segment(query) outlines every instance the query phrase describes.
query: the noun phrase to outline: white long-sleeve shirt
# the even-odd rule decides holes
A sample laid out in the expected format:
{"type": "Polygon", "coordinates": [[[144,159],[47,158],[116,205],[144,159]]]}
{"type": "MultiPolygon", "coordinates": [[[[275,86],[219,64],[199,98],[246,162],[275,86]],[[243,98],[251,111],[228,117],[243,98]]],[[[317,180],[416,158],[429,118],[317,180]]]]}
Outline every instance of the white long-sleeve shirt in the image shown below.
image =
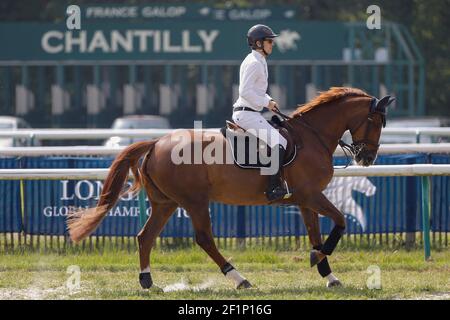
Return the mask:
{"type": "Polygon", "coordinates": [[[267,107],[272,99],[266,92],[268,85],[268,72],[266,60],[262,54],[254,50],[251,51],[243,61],[240,67],[239,97],[232,107],[244,106],[245,107],[249,107],[260,112],[265,107],[267,107]]]}

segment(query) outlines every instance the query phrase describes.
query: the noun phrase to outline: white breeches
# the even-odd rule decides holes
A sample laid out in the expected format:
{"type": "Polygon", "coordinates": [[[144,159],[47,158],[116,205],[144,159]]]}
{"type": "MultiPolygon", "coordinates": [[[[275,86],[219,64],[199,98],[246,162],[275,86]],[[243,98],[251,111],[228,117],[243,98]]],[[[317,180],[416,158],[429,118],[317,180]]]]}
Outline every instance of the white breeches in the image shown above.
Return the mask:
{"type": "Polygon", "coordinates": [[[247,131],[265,142],[272,148],[279,144],[283,146],[286,150],[287,144],[287,140],[274,128],[269,124],[261,114],[257,112],[247,111],[237,111],[233,113],[232,118],[234,122],[247,131]]]}

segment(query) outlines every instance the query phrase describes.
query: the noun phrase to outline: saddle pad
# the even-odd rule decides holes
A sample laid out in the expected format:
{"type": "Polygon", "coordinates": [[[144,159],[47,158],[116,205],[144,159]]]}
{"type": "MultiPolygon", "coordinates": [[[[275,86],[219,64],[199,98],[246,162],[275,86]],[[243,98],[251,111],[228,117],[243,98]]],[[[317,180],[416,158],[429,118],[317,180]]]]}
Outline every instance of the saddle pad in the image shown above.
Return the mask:
{"type": "MultiPolygon", "coordinates": [[[[226,139],[231,150],[233,157],[234,163],[240,167],[246,169],[252,169],[269,168],[271,165],[270,159],[271,153],[271,148],[263,141],[248,133],[235,133],[225,127],[220,130],[222,134],[226,139]]],[[[287,166],[295,159],[297,151],[295,147],[294,150],[289,158],[284,160],[283,166],[287,166]]]]}

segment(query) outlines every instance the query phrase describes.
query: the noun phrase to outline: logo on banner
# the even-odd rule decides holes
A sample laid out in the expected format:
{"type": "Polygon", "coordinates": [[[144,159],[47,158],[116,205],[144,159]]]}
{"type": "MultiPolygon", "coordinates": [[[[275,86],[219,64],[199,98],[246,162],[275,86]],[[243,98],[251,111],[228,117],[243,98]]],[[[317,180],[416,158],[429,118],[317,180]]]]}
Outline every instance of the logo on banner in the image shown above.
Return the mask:
{"type": "Polygon", "coordinates": [[[376,187],[372,184],[370,180],[365,177],[337,177],[332,179],[330,183],[323,193],[340,211],[353,217],[360,225],[363,231],[365,231],[367,225],[364,213],[361,207],[352,196],[352,191],[357,191],[368,197],[373,196],[376,192],[376,187]]]}
{"type": "Polygon", "coordinates": [[[144,29],[140,30],[127,30],[123,31],[113,30],[108,32],[100,30],[92,31],[83,30],[77,33],[71,31],[63,32],[56,30],[51,30],[42,35],[41,42],[41,46],[44,52],[51,54],[70,54],[74,52],[85,54],[94,53],[118,53],[122,52],[127,53],[133,52],[144,53],[206,53],[213,52],[215,42],[220,34],[219,30],[182,30],[179,32],[168,30],[151,30],[144,29]]]}
{"type": "Polygon", "coordinates": [[[277,38],[275,38],[277,49],[278,47],[279,51],[283,53],[289,50],[297,50],[297,43],[295,43],[301,39],[301,38],[300,34],[296,31],[292,31],[288,29],[286,30],[282,30],[277,38]]]}
{"type": "MultiPolygon", "coordinates": [[[[69,188],[70,180],[62,180],[59,182],[61,190],[60,199],[62,205],[48,205],[43,208],[43,215],[48,218],[55,217],[63,217],[67,216],[69,212],[79,209],[86,209],[95,205],[99,199],[103,188],[103,181],[97,181],[82,180],[74,182],[69,188]],[[74,202],[78,205],[73,205],[74,202]]],[[[119,204],[109,211],[108,216],[119,217],[138,217],[140,213],[140,209],[138,206],[128,205],[129,201],[138,201],[137,195],[133,195],[132,193],[125,193],[119,200],[124,202],[123,204],[119,204]]],[[[150,208],[147,208],[146,214],[150,215],[150,208]]],[[[131,182],[127,182],[127,186],[131,188],[131,182]]]]}
{"type": "MultiPolygon", "coordinates": [[[[358,191],[368,197],[375,195],[376,191],[376,186],[372,184],[370,180],[365,177],[338,177],[333,178],[323,193],[341,212],[349,216],[360,225],[363,231],[367,228],[367,222],[362,207],[357,203],[353,197],[353,191],[358,191]]],[[[289,206],[285,212],[298,214],[299,212],[297,206],[289,206]]],[[[320,217],[324,217],[321,214],[320,217]]]]}
{"type": "MultiPolygon", "coordinates": [[[[95,206],[101,195],[103,187],[103,181],[98,181],[80,180],[73,183],[69,188],[70,180],[61,180],[59,183],[61,192],[59,200],[63,204],[58,206],[52,205],[45,206],[42,211],[43,215],[47,218],[56,217],[66,217],[71,211],[75,211],[79,209],[86,209],[90,207],[95,206]],[[75,202],[80,205],[68,205],[68,202],[75,202]]],[[[131,193],[125,193],[119,199],[120,203],[109,211],[108,216],[113,217],[139,217],[140,213],[140,207],[129,203],[132,201],[138,201],[138,196],[131,193]]],[[[185,209],[181,208],[177,208],[175,216],[180,219],[183,218],[189,218],[189,216],[185,209]]],[[[151,206],[147,206],[146,211],[147,216],[151,216],[151,206]]],[[[127,184],[127,188],[131,187],[132,183],[128,180],[127,184]]]]}

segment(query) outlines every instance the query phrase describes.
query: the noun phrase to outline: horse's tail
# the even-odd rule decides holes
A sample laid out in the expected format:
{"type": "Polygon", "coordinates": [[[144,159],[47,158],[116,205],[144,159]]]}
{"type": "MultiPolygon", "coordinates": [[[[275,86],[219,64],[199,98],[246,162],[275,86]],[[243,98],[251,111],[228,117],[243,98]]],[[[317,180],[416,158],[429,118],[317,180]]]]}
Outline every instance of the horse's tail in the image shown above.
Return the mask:
{"type": "Polygon", "coordinates": [[[79,242],[91,234],[98,226],[106,215],[109,210],[114,207],[118,200],[124,193],[131,192],[136,193],[141,187],[142,183],[138,168],[139,164],[139,160],[146,152],[150,152],[153,148],[157,140],[138,142],[129,146],[118,155],[110,167],[109,172],[104,184],[102,193],[96,207],[69,213],[67,224],[71,240],[75,242],[79,242]],[[135,178],[133,185],[127,190],[123,192],[123,187],[128,178],[130,168],[135,178]]]}

